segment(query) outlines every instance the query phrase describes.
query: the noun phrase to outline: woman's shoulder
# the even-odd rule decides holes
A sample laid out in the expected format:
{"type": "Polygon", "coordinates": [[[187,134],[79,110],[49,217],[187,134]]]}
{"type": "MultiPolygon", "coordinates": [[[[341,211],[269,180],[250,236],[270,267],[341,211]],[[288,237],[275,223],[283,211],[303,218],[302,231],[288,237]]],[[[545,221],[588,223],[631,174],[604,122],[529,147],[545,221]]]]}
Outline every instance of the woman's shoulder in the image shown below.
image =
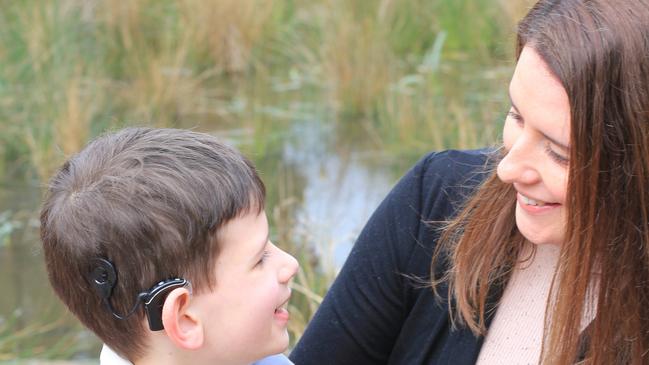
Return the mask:
{"type": "Polygon", "coordinates": [[[365,232],[357,242],[362,244],[368,242],[369,251],[375,250],[377,246],[381,246],[381,250],[392,253],[392,257],[400,272],[410,273],[414,268],[417,273],[429,270],[430,259],[437,240],[440,228],[457,214],[491,170],[489,157],[493,155],[493,150],[483,149],[481,150],[450,150],[430,153],[422,157],[399,181],[376,210],[366,226],[365,232]],[[421,259],[421,265],[412,263],[413,255],[421,259]]]}
{"type": "Polygon", "coordinates": [[[431,152],[422,157],[413,169],[419,168],[424,174],[424,178],[431,179],[438,179],[450,183],[466,182],[472,178],[483,179],[485,174],[491,171],[492,166],[490,162],[496,151],[489,148],[466,150],[447,150],[431,152]]]}
{"type": "Polygon", "coordinates": [[[448,150],[428,153],[419,160],[402,178],[390,195],[406,204],[417,207],[417,213],[425,220],[447,219],[461,205],[468,199],[480,184],[493,169],[493,156],[495,156],[495,149],[484,149],[471,150],[448,150]]]}

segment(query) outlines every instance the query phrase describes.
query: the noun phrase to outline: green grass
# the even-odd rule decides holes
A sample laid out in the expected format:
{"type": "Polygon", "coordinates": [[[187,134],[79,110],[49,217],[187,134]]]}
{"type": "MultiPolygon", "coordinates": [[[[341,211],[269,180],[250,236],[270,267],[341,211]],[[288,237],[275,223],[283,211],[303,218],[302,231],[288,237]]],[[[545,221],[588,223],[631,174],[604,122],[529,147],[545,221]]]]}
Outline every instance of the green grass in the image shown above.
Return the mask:
{"type": "Polygon", "coordinates": [[[5,290],[5,295],[0,302],[0,363],[22,359],[38,358],[42,359],[79,357],[79,355],[92,356],[98,353],[98,342],[90,332],[86,330],[64,310],[63,305],[56,300],[48,285],[43,268],[35,263],[42,263],[42,258],[36,256],[37,252],[27,243],[37,241],[38,229],[34,226],[35,215],[32,211],[21,210],[0,212],[0,263],[1,271],[0,286],[5,290]]]}
{"type": "Polygon", "coordinates": [[[416,146],[431,141],[433,147],[473,146],[484,142],[485,128],[491,138],[498,114],[490,110],[502,109],[505,86],[511,67],[511,34],[525,0],[511,2],[484,0],[386,0],[248,1],[151,0],[91,2],[76,0],[31,0],[19,2],[4,1],[0,22],[0,138],[0,173],[43,180],[68,155],[79,150],[87,140],[105,130],[132,124],[163,126],[198,125],[207,120],[211,123],[249,123],[240,119],[253,113],[252,105],[274,106],[274,80],[293,72],[303,78],[293,94],[284,92],[284,100],[303,100],[305,87],[312,90],[307,97],[334,110],[343,129],[349,123],[361,123],[380,145],[400,146],[411,141],[416,146]],[[243,92],[253,101],[242,113],[218,108],[243,92]],[[476,100],[476,95],[489,95],[489,100],[476,100]],[[492,77],[487,83],[481,82],[487,72],[492,77]],[[448,131],[444,124],[456,124],[448,131]]]}
{"type": "MultiPolygon", "coordinates": [[[[312,119],[333,125],[336,135],[334,143],[364,143],[393,155],[413,159],[428,150],[455,147],[474,147],[493,143],[498,135],[506,104],[507,83],[513,67],[512,56],[514,26],[531,0],[279,0],[242,2],[235,0],[123,0],[100,1],[68,0],[0,0],[0,163],[0,180],[17,180],[32,184],[41,184],[66,157],[80,150],[88,140],[104,131],[130,125],[189,127],[205,130],[240,128],[251,133],[243,139],[242,150],[267,167],[281,154],[286,130],[294,120],[312,119]]],[[[329,254],[336,242],[324,243],[317,253],[296,216],[296,205],[303,197],[291,195],[291,186],[301,184],[300,173],[278,165],[264,178],[269,188],[269,211],[277,240],[303,264],[296,281],[290,330],[294,341],[300,336],[335,275],[329,254]]],[[[71,354],[59,346],[40,354],[38,339],[55,331],[48,323],[21,328],[36,335],[31,344],[33,354],[65,357],[71,354]]],[[[12,336],[6,324],[0,328],[0,356],[25,337],[12,336]]],[[[28,349],[16,356],[29,356],[28,349]]]]}
{"type": "Polygon", "coordinates": [[[0,322],[0,362],[24,358],[26,359],[33,358],[47,359],[52,358],[69,358],[83,353],[90,354],[98,354],[99,350],[97,341],[87,340],[92,338],[92,334],[86,330],[84,335],[86,339],[82,341],[81,333],[84,331],[80,325],[70,325],[69,315],[61,317],[51,317],[46,320],[44,315],[39,321],[26,324],[21,322],[19,314],[15,314],[7,319],[3,318],[0,322]]]}

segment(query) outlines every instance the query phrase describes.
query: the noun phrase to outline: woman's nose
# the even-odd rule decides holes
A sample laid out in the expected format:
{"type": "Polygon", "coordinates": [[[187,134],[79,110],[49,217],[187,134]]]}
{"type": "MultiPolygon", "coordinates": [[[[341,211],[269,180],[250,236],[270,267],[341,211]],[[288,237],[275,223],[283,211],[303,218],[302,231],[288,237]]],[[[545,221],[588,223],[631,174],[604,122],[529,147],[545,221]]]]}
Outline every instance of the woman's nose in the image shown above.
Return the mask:
{"type": "Polygon", "coordinates": [[[504,157],[497,166],[497,174],[500,180],[506,183],[516,183],[528,185],[534,184],[540,180],[540,175],[535,165],[540,161],[536,161],[525,141],[520,138],[526,138],[521,136],[506,153],[504,157]]]}

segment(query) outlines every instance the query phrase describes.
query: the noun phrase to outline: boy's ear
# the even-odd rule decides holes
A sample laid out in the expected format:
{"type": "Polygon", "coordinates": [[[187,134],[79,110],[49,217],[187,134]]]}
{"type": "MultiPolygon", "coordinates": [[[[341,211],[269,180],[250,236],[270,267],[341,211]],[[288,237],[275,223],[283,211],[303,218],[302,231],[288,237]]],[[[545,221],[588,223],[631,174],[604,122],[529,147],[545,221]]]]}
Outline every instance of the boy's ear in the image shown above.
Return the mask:
{"type": "Polygon", "coordinates": [[[204,333],[202,323],[190,309],[191,293],[185,288],[176,288],[169,293],[164,303],[162,313],[162,322],[166,333],[169,339],[178,347],[183,349],[192,350],[198,349],[203,345],[204,339],[204,333]]]}

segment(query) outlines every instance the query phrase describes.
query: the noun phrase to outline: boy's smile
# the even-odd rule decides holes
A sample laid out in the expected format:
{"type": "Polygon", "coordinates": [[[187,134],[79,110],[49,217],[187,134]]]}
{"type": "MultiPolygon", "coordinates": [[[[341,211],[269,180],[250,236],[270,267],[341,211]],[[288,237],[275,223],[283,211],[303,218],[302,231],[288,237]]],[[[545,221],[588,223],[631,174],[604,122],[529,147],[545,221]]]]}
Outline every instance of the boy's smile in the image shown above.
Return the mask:
{"type": "Polygon", "coordinates": [[[229,360],[229,363],[249,363],[269,355],[283,352],[288,347],[289,339],[286,326],[289,319],[287,307],[291,293],[289,282],[297,272],[298,264],[294,258],[274,245],[268,238],[268,224],[265,212],[258,214],[254,211],[232,220],[219,229],[217,234],[218,256],[215,269],[215,284],[212,291],[199,293],[193,298],[205,325],[205,347],[214,353],[216,358],[229,360]]]}

